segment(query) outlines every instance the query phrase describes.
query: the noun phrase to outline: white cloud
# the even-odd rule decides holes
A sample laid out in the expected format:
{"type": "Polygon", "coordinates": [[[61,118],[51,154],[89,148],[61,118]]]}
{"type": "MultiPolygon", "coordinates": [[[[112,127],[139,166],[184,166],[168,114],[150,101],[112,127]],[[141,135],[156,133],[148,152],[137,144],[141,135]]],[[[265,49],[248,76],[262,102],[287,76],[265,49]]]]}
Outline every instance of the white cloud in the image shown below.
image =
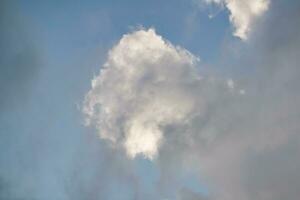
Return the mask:
{"type": "Polygon", "coordinates": [[[228,79],[227,81],[227,85],[230,89],[234,89],[235,85],[234,81],[232,79],[228,79]]]}
{"type": "Polygon", "coordinates": [[[164,139],[164,130],[169,126],[189,124],[192,118],[196,115],[201,115],[205,112],[206,104],[209,98],[217,95],[212,92],[207,92],[207,85],[211,85],[212,88],[221,88],[229,91],[225,81],[207,80],[201,78],[196,68],[199,59],[184,49],[179,47],[174,46],[155,33],[153,29],[147,30],[140,30],[123,36],[119,43],[109,52],[108,58],[99,75],[92,82],[92,88],[86,96],[84,104],[84,111],[86,118],[88,124],[94,124],[99,132],[100,137],[111,141],[113,145],[120,147],[124,147],[129,157],[133,158],[140,154],[152,160],[157,154],[164,139]]]}
{"type": "MultiPolygon", "coordinates": [[[[209,198],[199,196],[199,198],[225,200],[240,199],[297,199],[299,195],[299,161],[296,157],[299,151],[299,94],[297,86],[299,82],[299,26],[296,25],[299,20],[286,23],[290,18],[299,19],[297,9],[294,7],[294,15],[290,15],[290,10],[281,13],[281,9],[275,14],[282,13],[268,23],[272,24],[278,21],[278,26],[259,26],[269,30],[257,35],[263,38],[256,38],[255,43],[237,63],[233,58],[232,64],[243,68],[251,66],[257,74],[247,73],[247,77],[236,74],[232,79],[224,79],[200,76],[196,67],[199,63],[197,58],[184,49],[177,47],[162,39],[153,29],[141,30],[125,35],[110,52],[107,60],[99,75],[92,81],[92,88],[86,96],[84,106],[87,122],[97,127],[100,137],[110,141],[117,148],[124,148],[130,159],[140,154],[150,159],[156,158],[155,163],[159,168],[160,178],[157,185],[159,195],[168,197],[168,186],[180,193],[175,177],[183,170],[195,172],[209,189],[209,198]],[[280,42],[284,33],[279,31],[289,30],[285,28],[290,27],[286,43],[280,42]],[[243,88],[239,87],[243,82],[243,88]]],[[[198,196],[184,191],[177,196],[187,199],[198,196]]]]}
{"type": "Polygon", "coordinates": [[[246,40],[250,31],[258,18],[262,16],[268,9],[270,2],[270,0],[203,0],[208,4],[215,4],[219,6],[225,7],[229,10],[230,14],[230,21],[233,25],[235,30],[233,34],[243,40],[246,40]]]}
{"type": "MultiPolygon", "coordinates": [[[[229,52],[232,47],[226,49],[225,60],[235,69],[248,69],[241,74],[235,73],[223,81],[215,77],[200,76],[196,68],[197,58],[181,48],[176,47],[165,41],[152,30],[141,30],[125,35],[117,45],[111,50],[106,63],[99,76],[94,79],[92,89],[86,97],[85,108],[88,122],[95,124],[101,137],[110,140],[117,148],[124,148],[131,158],[141,154],[151,159],[156,157],[155,166],[159,167],[159,178],[155,192],[158,196],[173,199],[169,191],[174,191],[179,199],[216,199],[221,200],[244,199],[262,199],[269,200],[290,199],[295,200],[299,198],[299,176],[300,164],[298,156],[300,151],[299,122],[300,107],[299,81],[299,25],[299,2],[292,6],[281,6],[289,3],[278,1],[273,7],[263,25],[258,28],[255,40],[249,42],[242,56],[237,58],[229,52]],[[184,171],[192,172],[208,189],[208,197],[182,188],[176,179],[184,171]],[[239,88],[242,82],[244,88],[239,88]]],[[[221,60],[217,63],[227,63],[221,60]]]]}

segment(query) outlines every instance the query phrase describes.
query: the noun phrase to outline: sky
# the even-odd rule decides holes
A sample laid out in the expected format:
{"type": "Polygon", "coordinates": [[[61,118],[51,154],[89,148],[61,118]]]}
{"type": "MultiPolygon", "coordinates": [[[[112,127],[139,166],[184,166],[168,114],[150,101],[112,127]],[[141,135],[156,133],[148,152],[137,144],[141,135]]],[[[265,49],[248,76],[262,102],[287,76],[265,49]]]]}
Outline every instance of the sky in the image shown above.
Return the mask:
{"type": "Polygon", "coordinates": [[[0,200],[211,200],[298,200],[300,195],[300,102],[300,2],[296,0],[134,0],[127,1],[115,0],[66,1],[5,0],[0,2],[0,200]]]}

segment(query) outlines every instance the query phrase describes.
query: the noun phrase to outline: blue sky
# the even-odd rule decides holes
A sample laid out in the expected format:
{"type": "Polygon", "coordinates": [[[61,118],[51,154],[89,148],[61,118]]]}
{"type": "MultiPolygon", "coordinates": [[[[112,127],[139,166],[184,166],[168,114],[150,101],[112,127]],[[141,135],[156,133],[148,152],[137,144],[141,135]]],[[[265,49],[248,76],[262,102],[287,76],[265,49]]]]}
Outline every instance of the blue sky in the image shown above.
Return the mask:
{"type": "MultiPolygon", "coordinates": [[[[260,166],[255,162],[265,156],[264,162],[278,163],[277,154],[290,160],[295,160],[291,153],[300,149],[289,140],[299,141],[299,137],[291,132],[299,131],[296,121],[299,117],[296,112],[299,108],[297,87],[299,71],[297,67],[298,59],[297,53],[299,41],[297,20],[299,4],[295,0],[283,3],[273,0],[268,11],[256,25],[247,42],[234,36],[235,25],[229,20],[232,11],[225,6],[202,4],[194,0],[154,1],[139,0],[125,1],[112,0],[88,1],[28,1],[1,2],[1,40],[0,87],[1,91],[0,114],[0,199],[44,200],[91,199],[213,199],[231,192],[235,200],[241,193],[250,198],[255,194],[260,198],[268,191],[278,197],[275,189],[269,186],[267,177],[259,182],[261,188],[254,187],[257,179],[249,177],[248,167],[238,168],[245,165],[255,166],[251,173],[259,174],[269,163],[260,166]],[[120,41],[124,34],[133,34],[142,27],[146,30],[152,28],[166,41],[175,46],[179,46],[200,59],[200,64],[195,67],[216,78],[208,78],[198,95],[190,95],[196,102],[205,95],[203,102],[208,102],[205,117],[196,110],[203,105],[198,103],[195,108],[195,117],[190,124],[186,125],[192,133],[190,140],[181,140],[164,132],[164,143],[156,160],[147,159],[147,156],[139,155],[133,159],[129,158],[125,149],[112,147],[108,141],[100,138],[97,127],[84,125],[83,103],[85,96],[91,90],[91,80],[98,77],[103,64],[107,61],[108,51],[120,41]],[[274,136],[275,147],[260,152],[254,149],[262,149],[270,143],[263,137],[274,137],[269,135],[245,136],[253,132],[283,132],[287,132],[286,140],[279,134],[274,136]],[[212,142],[200,133],[206,131],[216,133],[212,142]],[[227,89],[228,78],[236,79],[234,89],[227,89]],[[238,93],[242,94],[244,87],[249,96],[230,97],[238,93]],[[279,27],[283,25],[294,30],[288,33],[279,27]],[[222,182],[222,178],[229,180],[228,187],[222,182]],[[253,138],[261,137],[261,146],[253,138]],[[216,85],[209,86],[211,80],[216,80],[216,85]],[[213,18],[209,18],[210,13],[218,13],[213,18]],[[282,125],[272,128],[279,120],[282,125]],[[291,113],[278,117],[277,113],[291,113]],[[240,176],[235,175],[235,171],[242,171],[240,176]],[[278,29],[273,26],[278,20],[278,29]],[[280,95],[282,100],[273,100],[280,95]],[[202,128],[201,123],[210,124],[202,128]],[[233,123],[242,118],[239,124],[233,123]],[[282,65],[287,67],[280,71],[282,65]],[[238,150],[242,154],[234,154],[238,150]],[[293,109],[287,106],[293,104],[293,109]],[[270,106],[265,107],[267,101],[270,106]],[[254,125],[248,123],[252,120],[254,125]]],[[[165,130],[185,130],[185,126],[181,124],[168,124],[165,130]]],[[[290,176],[285,170],[290,168],[279,165],[283,176],[290,176]]],[[[286,192],[287,181],[278,186],[286,192]]],[[[295,180],[292,186],[300,186],[299,181],[295,180]]],[[[195,91],[199,86],[192,86],[191,93],[195,91]]],[[[298,170],[299,164],[297,158],[295,165],[298,170]]],[[[293,190],[292,195],[298,193],[293,190]]]]}
{"type": "MultiPolygon", "coordinates": [[[[66,199],[58,179],[65,178],[68,169],[77,158],[78,153],[87,154],[94,150],[85,150],[88,141],[85,134],[91,134],[82,126],[83,122],[82,115],[78,109],[85,93],[90,86],[90,80],[99,70],[108,49],[125,33],[139,26],[154,27],[158,33],[172,42],[189,49],[196,54],[203,54],[207,61],[216,56],[215,51],[223,40],[224,33],[229,30],[225,16],[221,16],[213,20],[209,20],[206,14],[199,11],[192,2],[188,3],[183,1],[173,2],[174,6],[170,7],[169,2],[149,1],[137,1],[129,3],[121,1],[92,1],[86,2],[62,1],[21,1],[6,5],[13,12],[8,14],[16,18],[17,22],[12,26],[20,26],[21,31],[24,32],[25,41],[20,41],[21,45],[31,44],[37,56],[37,66],[33,73],[38,75],[30,74],[28,79],[32,79],[26,89],[26,93],[30,93],[29,97],[17,96],[12,98],[25,98],[23,102],[13,106],[3,115],[4,121],[2,128],[6,132],[2,140],[5,150],[2,154],[2,167],[11,167],[10,172],[2,176],[14,183],[18,176],[25,176],[19,186],[13,186],[11,192],[13,197],[14,190],[21,190],[21,196],[34,188],[38,190],[46,190],[38,192],[36,199],[66,199]],[[181,28],[187,26],[186,20],[193,17],[191,34],[181,28]],[[20,138],[13,142],[17,134],[20,138]],[[197,45],[192,39],[197,38],[197,45]],[[199,41],[198,35],[202,35],[199,41]],[[18,126],[14,126],[17,121],[18,126]]],[[[151,193],[159,173],[153,164],[142,159],[137,161],[135,175],[140,176],[141,188],[151,193]]],[[[116,180],[108,190],[112,190],[110,199],[123,199],[129,191],[125,184],[120,183],[116,180]]],[[[193,180],[187,184],[192,189],[198,186],[197,181],[193,180]]],[[[101,161],[101,151],[97,156],[101,161]]],[[[17,41],[10,41],[14,46],[17,41]]],[[[24,33],[15,33],[22,36],[24,33]]]]}

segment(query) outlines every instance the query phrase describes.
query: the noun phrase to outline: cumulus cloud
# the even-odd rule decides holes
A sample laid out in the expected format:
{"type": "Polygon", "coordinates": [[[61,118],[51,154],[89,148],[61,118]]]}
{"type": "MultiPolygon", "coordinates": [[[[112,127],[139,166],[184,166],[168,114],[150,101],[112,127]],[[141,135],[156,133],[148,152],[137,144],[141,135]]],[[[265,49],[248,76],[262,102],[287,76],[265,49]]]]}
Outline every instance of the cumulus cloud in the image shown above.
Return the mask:
{"type": "Polygon", "coordinates": [[[154,161],[159,168],[160,176],[157,186],[157,194],[169,200],[168,192],[172,186],[178,199],[212,199],[222,200],[243,199],[247,200],[254,199],[276,200],[284,199],[295,200],[299,198],[299,147],[299,115],[300,111],[299,76],[299,48],[300,44],[299,13],[299,2],[292,9],[283,2],[279,3],[274,1],[265,22],[257,27],[255,37],[249,38],[249,43],[230,44],[225,50],[226,60],[220,60],[226,70],[225,62],[235,69],[243,72],[243,76],[222,77],[208,76],[200,73],[201,63],[198,58],[182,48],[174,46],[155,33],[153,29],[136,31],[123,36],[119,43],[110,51],[108,58],[99,75],[92,82],[92,87],[86,96],[84,106],[87,124],[96,126],[100,137],[110,141],[113,147],[125,149],[129,157],[133,158],[140,154],[154,161]],[[184,170],[193,172],[207,187],[208,195],[202,195],[176,185],[176,176],[184,170]],[[232,51],[230,45],[243,50],[237,59],[232,51]]]}
{"type": "MultiPolygon", "coordinates": [[[[173,45],[155,33],[153,29],[147,30],[139,30],[123,36],[119,43],[109,52],[108,58],[99,75],[92,82],[92,88],[86,96],[84,104],[84,112],[86,115],[87,124],[95,124],[101,138],[109,140],[114,147],[124,147],[129,157],[133,158],[140,154],[152,160],[157,154],[161,145],[164,141],[164,135],[167,129],[173,126],[188,126],[192,123],[194,118],[204,115],[209,98],[215,98],[218,94],[207,90],[207,86],[221,90],[227,91],[229,97],[230,95],[229,90],[233,90],[231,85],[227,86],[226,81],[214,79],[205,79],[200,76],[197,67],[199,59],[186,50],[173,45]]],[[[187,130],[183,130],[182,134],[186,134],[187,130]]]]}
{"type": "Polygon", "coordinates": [[[235,30],[233,34],[245,41],[248,37],[248,35],[258,18],[262,16],[268,9],[270,2],[270,0],[203,0],[208,4],[214,4],[218,6],[225,7],[229,10],[230,14],[230,21],[233,25],[235,30]]]}

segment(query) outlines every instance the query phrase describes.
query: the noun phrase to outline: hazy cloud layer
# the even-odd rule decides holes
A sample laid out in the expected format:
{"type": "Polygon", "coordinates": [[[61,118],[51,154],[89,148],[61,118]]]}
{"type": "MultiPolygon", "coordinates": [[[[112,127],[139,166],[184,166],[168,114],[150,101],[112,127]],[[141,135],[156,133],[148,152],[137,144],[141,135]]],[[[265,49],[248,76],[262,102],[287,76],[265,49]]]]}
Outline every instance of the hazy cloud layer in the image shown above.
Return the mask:
{"type": "Polygon", "coordinates": [[[246,40],[248,37],[248,35],[258,18],[262,16],[268,9],[270,2],[270,0],[203,0],[208,4],[214,4],[221,7],[226,7],[230,13],[230,21],[234,27],[234,35],[242,39],[242,40],[246,40]]]}
{"type": "MultiPolygon", "coordinates": [[[[159,161],[163,171],[162,183],[170,177],[176,174],[175,170],[170,174],[169,170],[175,165],[198,170],[201,178],[206,177],[206,181],[211,193],[210,198],[223,200],[236,199],[249,199],[277,200],[284,199],[295,200],[299,198],[300,194],[296,188],[300,187],[299,170],[299,135],[300,127],[298,122],[300,118],[299,67],[300,48],[299,3],[294,3],[292,8],[282,1],[274,1],[263,23],[258,26],[256,32],[247,44],[230,44],[224,49],[226,57],[219,62],[234,65],[235,69],[243,72],[243,76],[238,76],[246,92],[241,101],[232,103],[210,112],[204,125],[198,124],[197,133],[191,137],[191,141],[183,143],[182,138],[169,138],[161,153],[159,161]],[[215,138],[212,143],[205,145],[197,138],[206,125],[225,137],[215,138]],[[228,129],[220,129],[219,124],[227,124],[228,129]],[[227,116],[220,121],[215,120],[223,115],[227,116]]],[[[193,199],[201,199],[202,197],[194,195],[193,199]]]]}
{"type": "Polygon", "coordinates": [[[21,23],[21,17],[15,12],[19,10],[13,3],[5,0],[0,2],[0,75],[0,111],[4,112],[10,108],[14,108],[18,106],[19,99],[22,98],[25,103],[28,97],[36,75],[39,70],[40,59],[38,51],[31,37],[28,33],[28,29],[25,25],[21,23]]]}

